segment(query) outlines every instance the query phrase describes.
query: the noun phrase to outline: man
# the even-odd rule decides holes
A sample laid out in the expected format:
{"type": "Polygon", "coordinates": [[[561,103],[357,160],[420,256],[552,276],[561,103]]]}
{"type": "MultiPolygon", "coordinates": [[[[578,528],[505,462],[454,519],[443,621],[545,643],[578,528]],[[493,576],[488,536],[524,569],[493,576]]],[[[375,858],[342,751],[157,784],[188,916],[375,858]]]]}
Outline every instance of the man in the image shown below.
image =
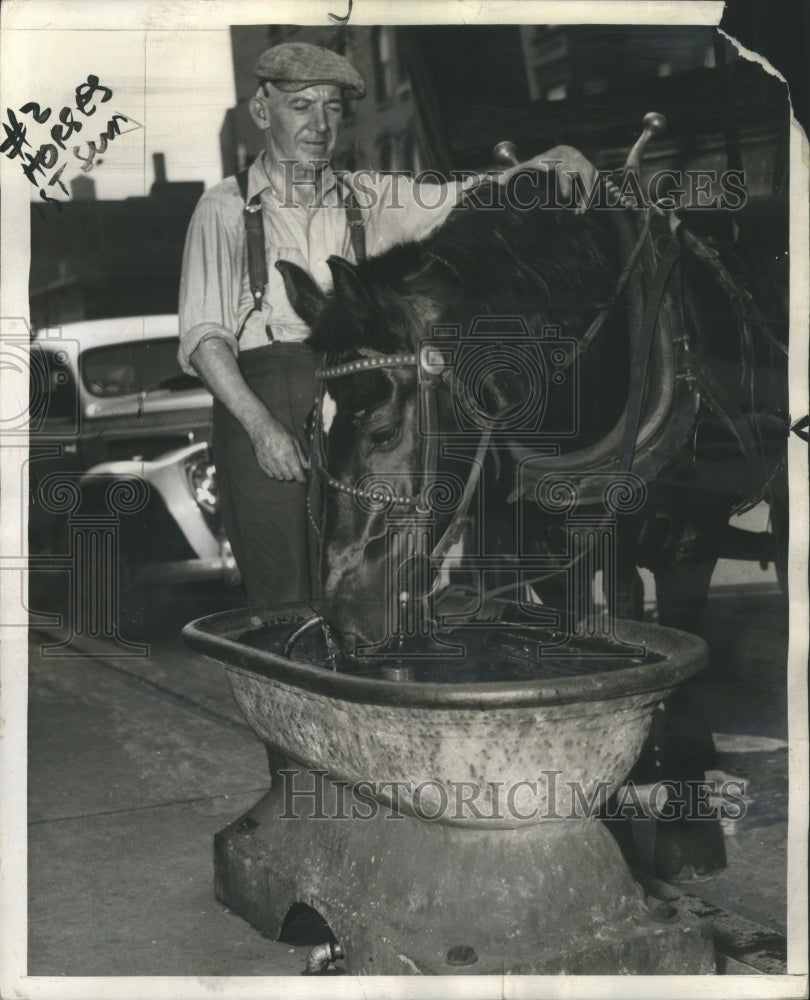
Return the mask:
{"type": "MultiPolygon", "coordinates": [[[[378,254],[398,242],[422,238],[443,221],[470,180],[449,192],[436,187],[429,198],[420,198],[412,182],[388,176],[363,177],[363,191],[372,193],[361,213],[352,203],[352,176],[338,180],[330,166],[345,99],[361,99],[366,91],[362,77],[346,59],[321,47],[299,42],[278,45],[266,51],[254,65],[259,87],[248,105],[252,119],[265,135],[265,149],[248,170],[244,197],[236,178],[229,177],[204,194],[191,220],[184,254],[180,295],[180,363],[185,371],[199,376],[215,396],[213,444],[224,524],[251,603],[262,605],[308,600],[314,595],[315,569],[307,515],[307,446],[302,427],[315,399],[314,357],[303,342],[310,332],[291,307],[275,262],[286,258],[306,268],[325,291],[332,282],[326,259],[335,254],[355,262],[360,251],[348,220],[349,213],[361,214],[367,253],[378,254]],[[246,252],[246,203],[261,212],[267,267],[266,287],[253,295],[246,252]]],[[[521,166],[548,169],[545,159],[584,174],[587,186],[595,176],[594,168],[571,147],[559,147],[521,166]]],[[[561,172],[561,190],[565,195],[566,177],[561,172]]],[[[520,167],[501,174],[504,180],[520,167]]]]}

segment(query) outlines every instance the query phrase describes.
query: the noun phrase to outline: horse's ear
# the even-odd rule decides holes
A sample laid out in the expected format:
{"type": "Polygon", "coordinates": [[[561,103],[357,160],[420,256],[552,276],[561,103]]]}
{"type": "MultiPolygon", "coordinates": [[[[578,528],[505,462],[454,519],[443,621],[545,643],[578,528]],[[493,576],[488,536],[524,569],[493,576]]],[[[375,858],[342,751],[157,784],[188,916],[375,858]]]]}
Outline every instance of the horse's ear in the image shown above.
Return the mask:
{"type": "Polygon", "coordinates": [[[328,258],[327,262],[332,274],[334,290],[337,297],[342,306],[354,315],[369,313],[372,307],[372,300],[360,280],[358,276],[356,267],[342,257],[333,255],[328,258]]]}
{"type": "Polygon", "coordinates": [[[309,327],[313,327],[326,303],[327,297],[307,271],[294,263],[286,260],[278,260],[275,265],[283,278],[288,299],[294,310],[309,327]]]}

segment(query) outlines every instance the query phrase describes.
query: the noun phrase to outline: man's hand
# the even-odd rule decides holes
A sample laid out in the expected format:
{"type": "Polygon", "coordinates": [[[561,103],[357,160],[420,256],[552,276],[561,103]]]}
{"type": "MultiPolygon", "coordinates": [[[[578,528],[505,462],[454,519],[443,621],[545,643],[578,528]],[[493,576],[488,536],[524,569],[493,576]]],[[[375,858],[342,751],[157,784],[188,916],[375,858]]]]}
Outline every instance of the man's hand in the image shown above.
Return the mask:
{"type": "Polygon", "coordinates": [[[305,482],[309,462],[296,437],[280,422],[272,417],[268,411],[266,419],[259,420],[247,429],[253,446],[257,461],[263,472],[273,479],[289,481],[305,482]]]}
{"type": "MultiPolygon", "coordinates": [[[[536,158],[537,160],[560,161],[556,166],[560,198],[565,201],[570,197],[572,189],[571,174],[578,174],[582,181],[586,194],[592,190],[597,181],[598,173],[595,167],[583,154],[573,147],[563,145],[556,147],[536,158]]],[[[579,214],[585,213],[586,205],[578,205],[575,210],[579,214]]]]}
{"type": "MultiPolygon", "coordinates": [[[[553,148],[515,167],[509,169],[502,177],[502,181],[521,170],[530,169],[546,171],[555,169],[557,174],[559,195],[563,201],[568,201],[572,191],[571,174],[578,174],[581,178],[586,195],[591,191],[597,180],[598,173],[595,167],[583,154],[573,147],[562,145],[553,148]]],[[[580,204],[574,209],[578,215],[585,212],[587,206],[580,204]]]]}
{"type": "Polygon", "coordinates": [[[270,412],[265,405],[252,391],[241,375],[232,346],[220,337],[211,337],[202,341],[191,356],[191,363],[207,387],[241,424],[249,436],[260,468],[270,477],[279,480],[304,482],[309,463],[307,457],[293,433],[270,412]]]}

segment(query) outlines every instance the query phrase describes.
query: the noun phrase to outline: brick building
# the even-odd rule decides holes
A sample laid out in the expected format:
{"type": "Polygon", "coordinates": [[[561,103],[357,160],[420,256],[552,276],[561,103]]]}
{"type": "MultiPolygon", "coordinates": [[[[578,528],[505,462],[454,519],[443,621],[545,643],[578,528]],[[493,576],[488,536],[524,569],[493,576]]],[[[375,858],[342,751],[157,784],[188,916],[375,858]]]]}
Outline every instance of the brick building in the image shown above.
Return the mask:
{"type": "Polygon", "coordinates": [[[203,192],[203,182],[168,182],[161,154],[154,155],[155,180],[148,196],[113,200],[96,200],[93,180],[82,175],[71,182],[71,200],[64,202],[58,215],[54,206],[31,204],[31,262],[29,280],[30,317],[33,328],[52,326],[80,320],[132,315],[170,314],[177,310],[180,267],[186,231],[193,209],[203,192]]]}

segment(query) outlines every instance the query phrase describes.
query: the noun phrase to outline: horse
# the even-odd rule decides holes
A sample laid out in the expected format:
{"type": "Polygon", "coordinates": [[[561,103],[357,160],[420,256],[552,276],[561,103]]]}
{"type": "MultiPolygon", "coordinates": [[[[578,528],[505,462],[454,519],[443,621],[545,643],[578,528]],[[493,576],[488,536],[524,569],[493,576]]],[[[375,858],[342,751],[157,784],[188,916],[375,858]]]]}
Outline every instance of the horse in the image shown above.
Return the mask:
{"type": "MultiPolygon", "coordinates": [[[[469,449],[488,428],[495,474],[483,477],[490,508],[514,493],[517,473],[532,486],[543,473],[578,466],[586,501],[592,472],[624,474],[615,456],[622,444],[615,433],[633,380],[631,304],[614,301],[623,261],[610,212],[577,213],[563,207],[522,210],[509,203],[487,211],[496,200],[490,183],[455,209],[444,225],[421,242],[397,245],[382,255],[354,265],[335,257],[329,259],[334,291],[327,297],[304,270],[289,262],[278,262],[292,305],[312,330],[310,346],[326,357],[325,414],[317,433],[322,460],[314,468],[326,477],[323,524],[321,608],[349,649],[381,642],[387,627],[381,597],[391,586],[385,526],[391,507],[358,490],[359,481],[393,486],[399,520],[418,505],[398,500],[421,497],[427,451],[453,481],[463,482],[475,460],[469,449]],[[467,439],[467,455],[438,448],[422,417],[424,386],[434,381],[439,429],[467,439]],[[418,363],[431,353],[456,358],[437,376],[418,363]],[[579,350],[594,324],[599,331],[579,350]],[[612,436],[612,455],[602,446],[612,436]]],[[[745,487],[723,488],[722,478],[690,506],[688,490],[695,488],[698,408],[726,433],[725,448],[747,445],[740,435],[752,436],[735,386],[733,403],[708,411],[699,394],[712,400],[722,389],[699,356],[710,337],[730,340],[735,318],[696,260],[679,259],[686,306],[662,302],[676,317],[682,357],[674,405],[631,470],[649,483],[656,502],[618,523],[621,559],[617,561],[621,611],[639,614],[635,565],[648,565],[656,571],[663,624],[695,626],[691,607],[684,612],[682,566],[691,584],[698,578],[694,607],[705,598],[713,565],[711,539],[718,537],[745,487]],[[699,372],[698,388],[684,386],[699,372]]],[[[520,533],[521,555],[560,551],[561,535],[552,515],[535,502],[516,504],[511,534],[520,533]]],[[[561,605],[566,576],[547,572],[533,587],[551,604],[561,605]]],[[[764,482],[778,465],[774,448],[760,449],[754,479],[764,482]]],[[[544,173],[530,178],[533,191],[550,181],[544,173]]],[[[436,533],[450,514],[434,511],[436,533]]],[[[750,409],[762,410],[763,400],[748,399],[750,409]]],[[[733,360],[734,343],[720,345],[733,360]]],[[[785,438],[777,415],[775,438],[785,438]]],[[[505,548],[503,526],[495,546],[505,548]]]]}
{"type": "MultiPolygon", "coordinates": [[[[444,224],[422,241],[403,244],[357,264],[330,257],[333,290],[325,295],[306,271],[289,262],[278,262],[292,306],[311,329],[310,346],[323,357],[322,388],[313,425],[312,484],[320,502],[321,585],[319,609],[350,657],[402,643],[402,621],[431,619],[441,562],[476,517],[488,525],[476,538],[479,556],[504,567],[495,592],[518,588],[504,581],[527,556],[543,567],[521,587],[546,609],[567,607],[553,621],[576,621],[564,535],[572,498],[556,509],[541,500],[560,494],[556,474],[586,512],[618,485],[633,495],[623,518],[613,518],[616,556],[609,567],[591,559],[588,570],[605,569],[612,611],[631,618],[643,616],[637,565],[655,571],[660,623],[696,630],[718,552],[716,543],[734,507],[778,480],[787,434],[779,389],[764,392],[751,371],[772,360],[774,345],[745,294],[706,243],[687,230],[650,232],[648,224],[628,226],[625,212],[574,212],[553,199],[554,177],[541,173],[525,177],[532,190],[546,193],[530,211],[523,196],[503,204],[489,181],[462,200],[444,224]],[[694,488],[719,453],[734,454],[747,472],[739,483],[709,474],[710,486],[695,502],[694,488]],[[644,278],[628,281],[634,259],[648,257],[644,278]],[[479,485],[475,518],[469,508],[479,485]]],[[[694,718],[694,701],[686,693],[666,718],[681,778],[702,776],[714,748],[708,726],[684,747],[682,720],[694,718]]],[[[724,857],[719,827],[712,843],[696,868],[721,868],[724,857]]],[[[481,590],[486,573],[471,582],[481,590]]]]}

